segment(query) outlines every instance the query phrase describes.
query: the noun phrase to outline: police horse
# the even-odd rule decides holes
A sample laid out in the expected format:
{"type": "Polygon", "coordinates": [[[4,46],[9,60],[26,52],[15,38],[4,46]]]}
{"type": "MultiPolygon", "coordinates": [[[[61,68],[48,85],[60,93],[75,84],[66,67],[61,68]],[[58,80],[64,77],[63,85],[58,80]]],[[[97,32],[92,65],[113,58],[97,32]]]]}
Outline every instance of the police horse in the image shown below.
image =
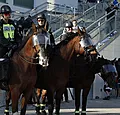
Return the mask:
{"type": "MultiPolygon", "coordinates": [[[[54,94],[56,94],[56,109],[58,110],[60,109],[60,105],[61,97],[64,91],[69,78],[69,62],[74,54],[81,54],[83,53],[83,49],[79,43],[81,39],[81,35],[77,34],[72,34],[74,35],[70,36],[66,39],[62,41],[57,45],[56,46],[54,52],[51,56],[49,62],[49,66],[45,69],[41,69],[41,66],[38,65],[37,70],[38,75],[38,79],[36,85],[37,88],[47,89],[48,108],[49,115],[52,115],[53,113],[54,105],[53,101],[54,97],[54,94]]],[[[36,108],[37,112],[38,114],[39,112],[39,102],[36,108]]]]}
{"type": "MultiPolygon", "coordinates": [[[[71,59],[70,70],[70,74],[69,81],[67,87],[71,87],[75,89],[75,115],[79,115],[80,113],[79,109],[80,107],[80,93],[82,89],[82,108],[81,115],[86,115],[86,113],[87,97],[89,92],[92,84],[95,78],[95,74],[97,73],[101,73],[101,75],[102,79],[108,83],[109,85],[113,85],[110,87],[113,87],[116,78],[115,77],[117,76],[117,72],[114,64],[115,62],[115,60],[111,60],[111,61],[102,57],[96,56],[96,54],[94,54],[94,48],[93,44],[91,40],[91,36],[89,34],[85,33],[83,38],[80,43],[82,47],[84,47],[86,55],[76,55],[71,59]],[[94,55],[91,55],[92,54],[94,55]]],[[[95,50],[97,53],[96,49],[95,50]]]]}
{"type": "Polygon", "coordinates": [[[26,111],[27,103],[32,93],[37,79],[36,66],[37,65],[41,64],[42,67],[47,67],[48,65],[48,59],[46,58],[47,54],[45,54],[45,51],[47,46],[47,43],[45,44],[46,46],[46,47],[44,47],[43,46],[40,41],[41,41],[41,36],[43,36],[40,32],[36,32],[35,28],[36,29],[34,24],[32,24],[32,28],[30,32],[27,37],[23,40],[21,45],[20,46],[14,53],[12,57],[10,58],[8,75],[9,79],[8,83],[9,87],[9,91],[6,100],[6,105],[5,114],[8,115],[9,115],[9,106],[10,98],[12,101],[12,114],[18,114],[18,101],[21,95],[21,115],[25,115],[26,111]]]}

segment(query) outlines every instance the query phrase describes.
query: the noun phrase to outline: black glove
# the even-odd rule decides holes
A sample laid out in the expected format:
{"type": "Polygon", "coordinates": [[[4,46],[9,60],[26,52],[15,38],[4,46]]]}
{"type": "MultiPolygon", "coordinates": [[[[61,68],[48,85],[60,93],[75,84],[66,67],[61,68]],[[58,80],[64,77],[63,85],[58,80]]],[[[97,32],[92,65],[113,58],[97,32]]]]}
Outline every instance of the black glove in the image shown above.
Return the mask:
{"type": "Polygon", "coordinates": [[[12,47],[13,50],[17,49],[18,45],[17,47],[17,44],[14,44],[12,47]]]}

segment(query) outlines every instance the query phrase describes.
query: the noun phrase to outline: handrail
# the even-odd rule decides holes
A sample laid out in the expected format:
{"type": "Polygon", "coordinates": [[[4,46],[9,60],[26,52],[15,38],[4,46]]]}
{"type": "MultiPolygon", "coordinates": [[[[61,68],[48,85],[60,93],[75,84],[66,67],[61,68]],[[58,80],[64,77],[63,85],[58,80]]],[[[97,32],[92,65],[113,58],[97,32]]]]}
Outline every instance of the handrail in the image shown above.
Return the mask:
{"type": "MultiPolygon", "coordinates": [[[[75,16],[69,18],[71,19],[68,20],[75,19],[76,19],[79,25],[81,22],[82,24],[87,22],[84,21],[86,20],[84,20],[86,15],[89,14],[90,14],[90,13],[93,8],[94,13],[96,11],[97,6],[102,5],[102,3],[98,3],[96,4],[83,12],[83,14],[75,18],[73,17],[75,16]]],[[[92,21],[91,19],[91,23],[94,23],[92,21]]],[[[105,14],[103,13],[102,13],[103,15],[105,14]]],[[[60,29],[59,29],[60,31],[62,30],[60,29]]],[[[97,19],[96,17],[95,19],[97,19]]],[[[96,14],[94,14],[94,15],[95,15],[96,14]]],[[[98,16],[98,18],[99,18],[99,17],[98,16]]],[[[88,18],[87,19],[88,21],[88,18]]],[[[59,31],[58,30],[58,32],[59,32],[59,31]]],[[[55,32],[55,34],[56,34],[56,33],[55,32]]]]}
{"type": "Polygon", "coordinates": [[[94,25],[94,24],[98,22],[104,18],[106,18],[106,16],[107,16],[113,12],[115,12],[115,9],[113,10],[107,14],[105,14],[105,15],[94,22],[85,29],[87,29],[94,25]]]}

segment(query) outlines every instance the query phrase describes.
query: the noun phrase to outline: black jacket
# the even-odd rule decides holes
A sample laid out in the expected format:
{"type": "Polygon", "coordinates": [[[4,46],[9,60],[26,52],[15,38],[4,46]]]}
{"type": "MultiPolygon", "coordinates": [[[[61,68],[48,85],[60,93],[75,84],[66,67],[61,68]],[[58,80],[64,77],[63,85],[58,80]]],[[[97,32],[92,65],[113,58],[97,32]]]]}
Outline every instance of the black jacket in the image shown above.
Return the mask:
{"type": "Polygon", "coordinates": [[[17,43],[17,40],[18,42],[20,38],[19,37],[17,33],[17,31],[16,27],[14,23],[15,22],[9,19],[8,22],[8,24],[12,24],[15,28],[14,38],[14,42],[13,40],[12,42],[8,40],[5,38],[4,39],[3,28],[3,24],[7,24],[2,18],[0,21],[0,44],[6,47],[8,47],[10,45],[17,43]]]}

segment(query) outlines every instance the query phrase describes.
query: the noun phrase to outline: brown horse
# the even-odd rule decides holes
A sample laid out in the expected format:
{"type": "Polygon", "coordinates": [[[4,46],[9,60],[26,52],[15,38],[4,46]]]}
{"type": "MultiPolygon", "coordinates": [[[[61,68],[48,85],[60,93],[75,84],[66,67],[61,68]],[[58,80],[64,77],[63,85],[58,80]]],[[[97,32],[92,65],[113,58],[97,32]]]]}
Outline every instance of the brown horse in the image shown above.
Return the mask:
{"type": "Polygon", "coordinates": [[[115,76],[117,76],[117,73],[114,65],[113,64],[114,60],[112,61],[111,61],[107,59],[102,58],[104,57],[100,58],[100,56],[96,61],[96,62],[89,63],[85,63],[87,62],[85,61],[83,56],[78,56],[80,57],[73,57],[75,58],[71,61],[73,61],[70,67],[71,72],[70,75],[68,86],[69,87],[75,88],[75,115],[79,115],[80,114],[79,110],[80,106],[80,95],[81,89],[83,89],[82,96],[82,108],[81,115],[86,115],[86,111],[87,97],[90,90],[92,84],[95,78],[95,74],[101,72],[101,76],[104,81],[107,81],[108,84],[110,84],[115,81],[115,76]]]}
{"type": "MultiPolygon", "coordinates": [[[[8,115],[9,115],[9,102],[11,98],[12,100],[12,113],[15,114],[18,112],[18,101],[22,93],[21,110],[21,115],[25,115],[26,111],[26,109],[27,103],[32,93],[36,82],[37,76],[36,69],[36,65],[39,64],[38,61],[39,59],[43,59],[45,58],[41,56],[45,56],[43,53],[43,51],[41,45],[39,41],[39,39],[42,39],[39,36],[40,33],[35,31],[35,26],[33,23],[31,33],[26,37],[20,47],[14,53],[10,60],[9,78],[9,90],[6,101],[6,108],[5,113],[8,115]],[[37,33],[34,33],[35,32],[37,33]]],[[[43,66],[45,66],[44,64],[43,66]]]]}
{"type": "MultiPolygon", "coordinates": [[[[54,94],[56,94],[56,114],[59,114],[60,106],[60,104],[61,98],[66,86],[69,79],[69,67],[70,61],[72,56],[75,55],[80,54],[78,55],[83,55],[84,53],[85,52],[83,47],[81,47],[80,42],[83,36],[82,36],[75,34],[75,36],[71,36],[71,38],[66,39],[61,42],[57,45],[55,49],[55,53],[53,54],[49,63],[50,64],[46,70],[45,70],[40,67],[37,68],[38,76],[39,76],[36,85],[36,87],[40,88],[47,89],[48,107],[48,109],[49,115],[52,115],[53,113],[54,103],[53,105],[54,94]]],[[[39,107],[37,107],[37,111],[39,114],[39,107]]],[[[93,52],[94,54],[94,51],[93,52]]]]}

